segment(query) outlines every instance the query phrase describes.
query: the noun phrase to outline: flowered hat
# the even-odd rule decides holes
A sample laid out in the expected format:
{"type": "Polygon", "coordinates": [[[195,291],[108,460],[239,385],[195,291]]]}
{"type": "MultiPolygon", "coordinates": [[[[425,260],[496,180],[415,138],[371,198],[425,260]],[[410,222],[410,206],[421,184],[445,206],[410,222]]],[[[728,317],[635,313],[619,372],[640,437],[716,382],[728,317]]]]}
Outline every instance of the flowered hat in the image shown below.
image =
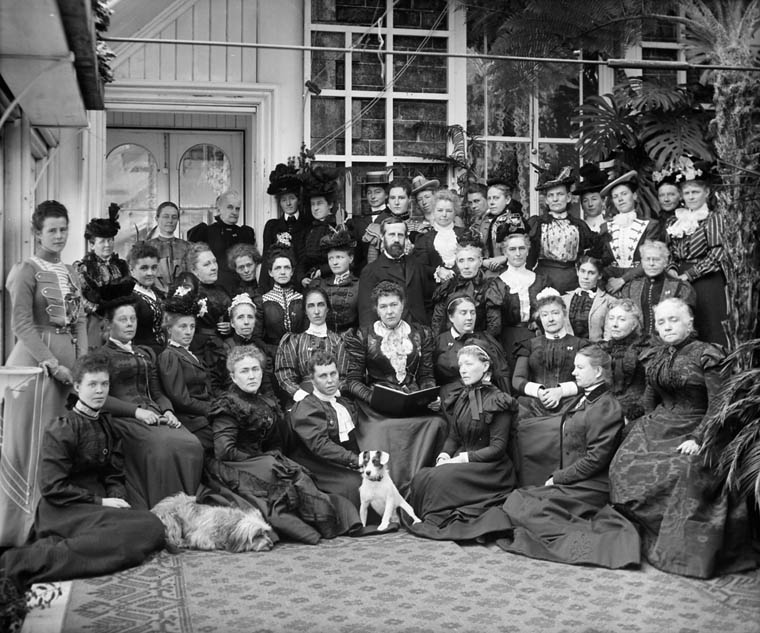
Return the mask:
{"type": "MultiPolygon", "coordinates": [[[[165,313],[187,316],[198,316],[200,307],[198,299],[198,285],[188,276],[177,278],[168,291],[167,297],[164,303],[164,309],[165,313]]],[[[193,276],[192,273],[186,273],[193,276]]]]}
{"type": "Polygon", "coordinates": [[[301,192],[301,181],[294,166],[279,163],[270,174],[269,179],[269,185],[267,190],[267,194],[275,196],[281,196],[290,193],[300,196],[301,192]]]}
{"type": "Polygon", "coordinates": [[[660,177],[664,173],[671,175],[674,179],[674,183],[679,185],[687,182],[696,180],[709,182],[713,178],[714,163],[702,160],[694,161],[690,156],[683,156],[672,163],[662,172],[654,172],[653,179],[660,177]]]}
{"type": "Polygon", "coordinates": [[[342,250],[348,252],[352,252],[356,245],[356,241],[347,229],[339,229],[337,230],[333,230],[327,235],[321,238],[320,243],[320,247],[324,252],[328,252],[331,250],[342,250]]]}
{"type": "Polygon", "coordinates": [[[338,179],[339,175],[337,170],[325,167],[316,166],[304,175],[303,184],[307,198],[320,197],[324,197],[329,203],[334,202],[339,191],[338,179]]]}

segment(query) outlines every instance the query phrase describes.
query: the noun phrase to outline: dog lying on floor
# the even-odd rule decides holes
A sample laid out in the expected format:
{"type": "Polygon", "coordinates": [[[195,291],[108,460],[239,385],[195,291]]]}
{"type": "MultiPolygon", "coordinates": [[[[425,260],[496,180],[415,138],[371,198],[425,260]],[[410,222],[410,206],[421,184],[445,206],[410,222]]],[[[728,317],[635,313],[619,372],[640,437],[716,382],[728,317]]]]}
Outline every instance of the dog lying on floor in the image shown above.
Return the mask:
{"type": "Polygon", "coordinates": [[[391,478],[388,464],[390,455],[386,452],[382,451],[363,451],[360,456],[361,472],[363,480],[359,488],[360,496],[360,517],[362,524],[365,528],[369,506],[382,517],[377,531],[386,531],[395,515],[398,507],[402,508],[415,524],[420,522],[410,504],[402,497],[391,478]]]}
{"type": "Polygon", "coordinates": [[[197,503],[194,496],[179,493],[159,501],[151,510],[164,524],[166,532],[167,548],[176,550],[182,548],[205,550],[225,550],[237,553],[241,552],[270,550],[273,546],[275,538],[271,526],[266,522],[258,509],[244,510],[236,508],[205,505],[197,503]]]}

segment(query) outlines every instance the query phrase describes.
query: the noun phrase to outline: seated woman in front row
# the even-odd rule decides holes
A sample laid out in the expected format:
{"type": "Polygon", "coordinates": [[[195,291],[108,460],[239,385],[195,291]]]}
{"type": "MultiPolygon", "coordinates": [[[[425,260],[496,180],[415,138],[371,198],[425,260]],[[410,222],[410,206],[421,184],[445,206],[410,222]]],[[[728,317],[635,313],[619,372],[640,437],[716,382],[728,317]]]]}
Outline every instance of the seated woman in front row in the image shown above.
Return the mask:
{"type": "MultiPolygon", "coordinates": [[[[107,287],[117,295],[106,300],[105,294],[99,306],[111,335],[101,350],[109,358],[111,379],[105,410],[113,415],[112,424],[123,440],[128,498],[133,507],[149,509],[167,496],[181,491],[193,496],[199,486],[203,464],[203,449],[199,441],[175,416],[172,404],[163,391],[156,367],[156,357],[150,347],[133,347],[132,340],[135,334],[137,321],[133,297],[129,294],[119,296],[121,283],[107,287]]],[[[122,291],[131,292],[130,282],[122,291]]]]}
{"type": "Polygon", "coordinates": [[[573,564],[591,564],[615,569],[640,564],[640,544],[637,532],[624,518],[609,506],[609,465],[619,445],[624,422],[620,405],[608,390],[611,379],[610,356],[594,344],[583,348],[575,355],[573,374],[577,384],[584,392],[571,402],[556,430],[561,451],[543,485],[515,490],[508,497],[502,507],[511,529],[507,537],[496,541],[503,549],[535,558],[573,564]]]}
{"type": "Polygon", "coordinates": [[[500,507],[516,483],[515,473],[508,449],[510,430],[517,408],[516,401],[491,384],[491,359],[478,340],[473,338],[458,351],[458,359],[461,382],[443,400],[443,407],[449,422],[448,437],[434,467],[420,469],[411,483],[409,500],[422,522],[407,526],[414,534],[438,540],[469,540],[504,531],[507,525],[500,507]]]}
{"type": "Polygon", "coordinates": [[[232,382],[231,388],[213,402],[208,416],[213,425],[215,459],[207,461],[207,482],[211,490],[242,507],[257,507],[278,533],[309,544],[316,544],[321,537],[331,538],[347,532],[355,523],[356,510],[345,500],[335,499],[318,490],[307,472],[296,462],[283,455],[282,448],[286,429],[282,411],[273,395],[259,393],[266,359],[264,353],[254,346],[244,346],[232,349],[226,361],[232,382]]]}
{"type": "Polygon", "coordinates": [[[107,574],[142,563],[148,555],[164,546],[164,526],[153,514],[145,510],[133,510],[127,500],[121,443],[107,413],[102,412],[109,390],[109,357],[96,352],[78,359],[73,369],[73,384],[78,400],[71,411],[51,422],[46,428],[42,443],[39,481],[42,495],[36,513],[33,542],[22,547],[6,550],[0,557],[0,584],[4,574],[21,594],[34,583],[55,581],[107,574]]]}

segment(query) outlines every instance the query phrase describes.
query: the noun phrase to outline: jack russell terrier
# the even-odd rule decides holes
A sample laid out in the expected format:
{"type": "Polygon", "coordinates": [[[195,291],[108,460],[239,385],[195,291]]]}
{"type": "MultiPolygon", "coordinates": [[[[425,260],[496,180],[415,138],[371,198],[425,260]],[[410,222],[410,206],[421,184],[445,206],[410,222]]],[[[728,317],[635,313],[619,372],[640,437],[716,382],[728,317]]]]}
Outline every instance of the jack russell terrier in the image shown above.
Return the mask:
{"type": "Polygon", "coordinates": [[[382,451],[363,451],[360,457],[361,472],[363,480],[360,487],[360,518],[362,523],[366,528],[368,508],[371,506],[382,518],[377,531],[385,531],[394,517],[397,508],[401,507],[414,522],[419,524],[419,520],[410,504],[401,496],[391,478],[388,464],[389,460],[389,453],[382,451]]]}

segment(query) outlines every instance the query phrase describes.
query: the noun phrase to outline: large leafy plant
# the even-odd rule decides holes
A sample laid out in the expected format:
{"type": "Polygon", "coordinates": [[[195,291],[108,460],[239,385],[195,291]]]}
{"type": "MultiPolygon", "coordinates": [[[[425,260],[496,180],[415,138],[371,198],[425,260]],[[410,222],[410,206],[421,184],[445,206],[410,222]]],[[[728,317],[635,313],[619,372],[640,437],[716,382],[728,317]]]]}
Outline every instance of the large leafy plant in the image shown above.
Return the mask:
{"type": "Polygon", "coordinates": [[[684,154],[711,160],[714,156],[708,137],[709,116],[696,101],[688,88],[681,86],[670,87],[634,78],[618,83],[611,94],[589,97],[577,109],[573,121],[575,127],[576,147],[581,157],[588,162],[614,161],[618,171],[636,170],[639,175],[640,192],[646,206],[656,209],[657,199],[651,176],[653,171],[661,169],[684,154]]]}

